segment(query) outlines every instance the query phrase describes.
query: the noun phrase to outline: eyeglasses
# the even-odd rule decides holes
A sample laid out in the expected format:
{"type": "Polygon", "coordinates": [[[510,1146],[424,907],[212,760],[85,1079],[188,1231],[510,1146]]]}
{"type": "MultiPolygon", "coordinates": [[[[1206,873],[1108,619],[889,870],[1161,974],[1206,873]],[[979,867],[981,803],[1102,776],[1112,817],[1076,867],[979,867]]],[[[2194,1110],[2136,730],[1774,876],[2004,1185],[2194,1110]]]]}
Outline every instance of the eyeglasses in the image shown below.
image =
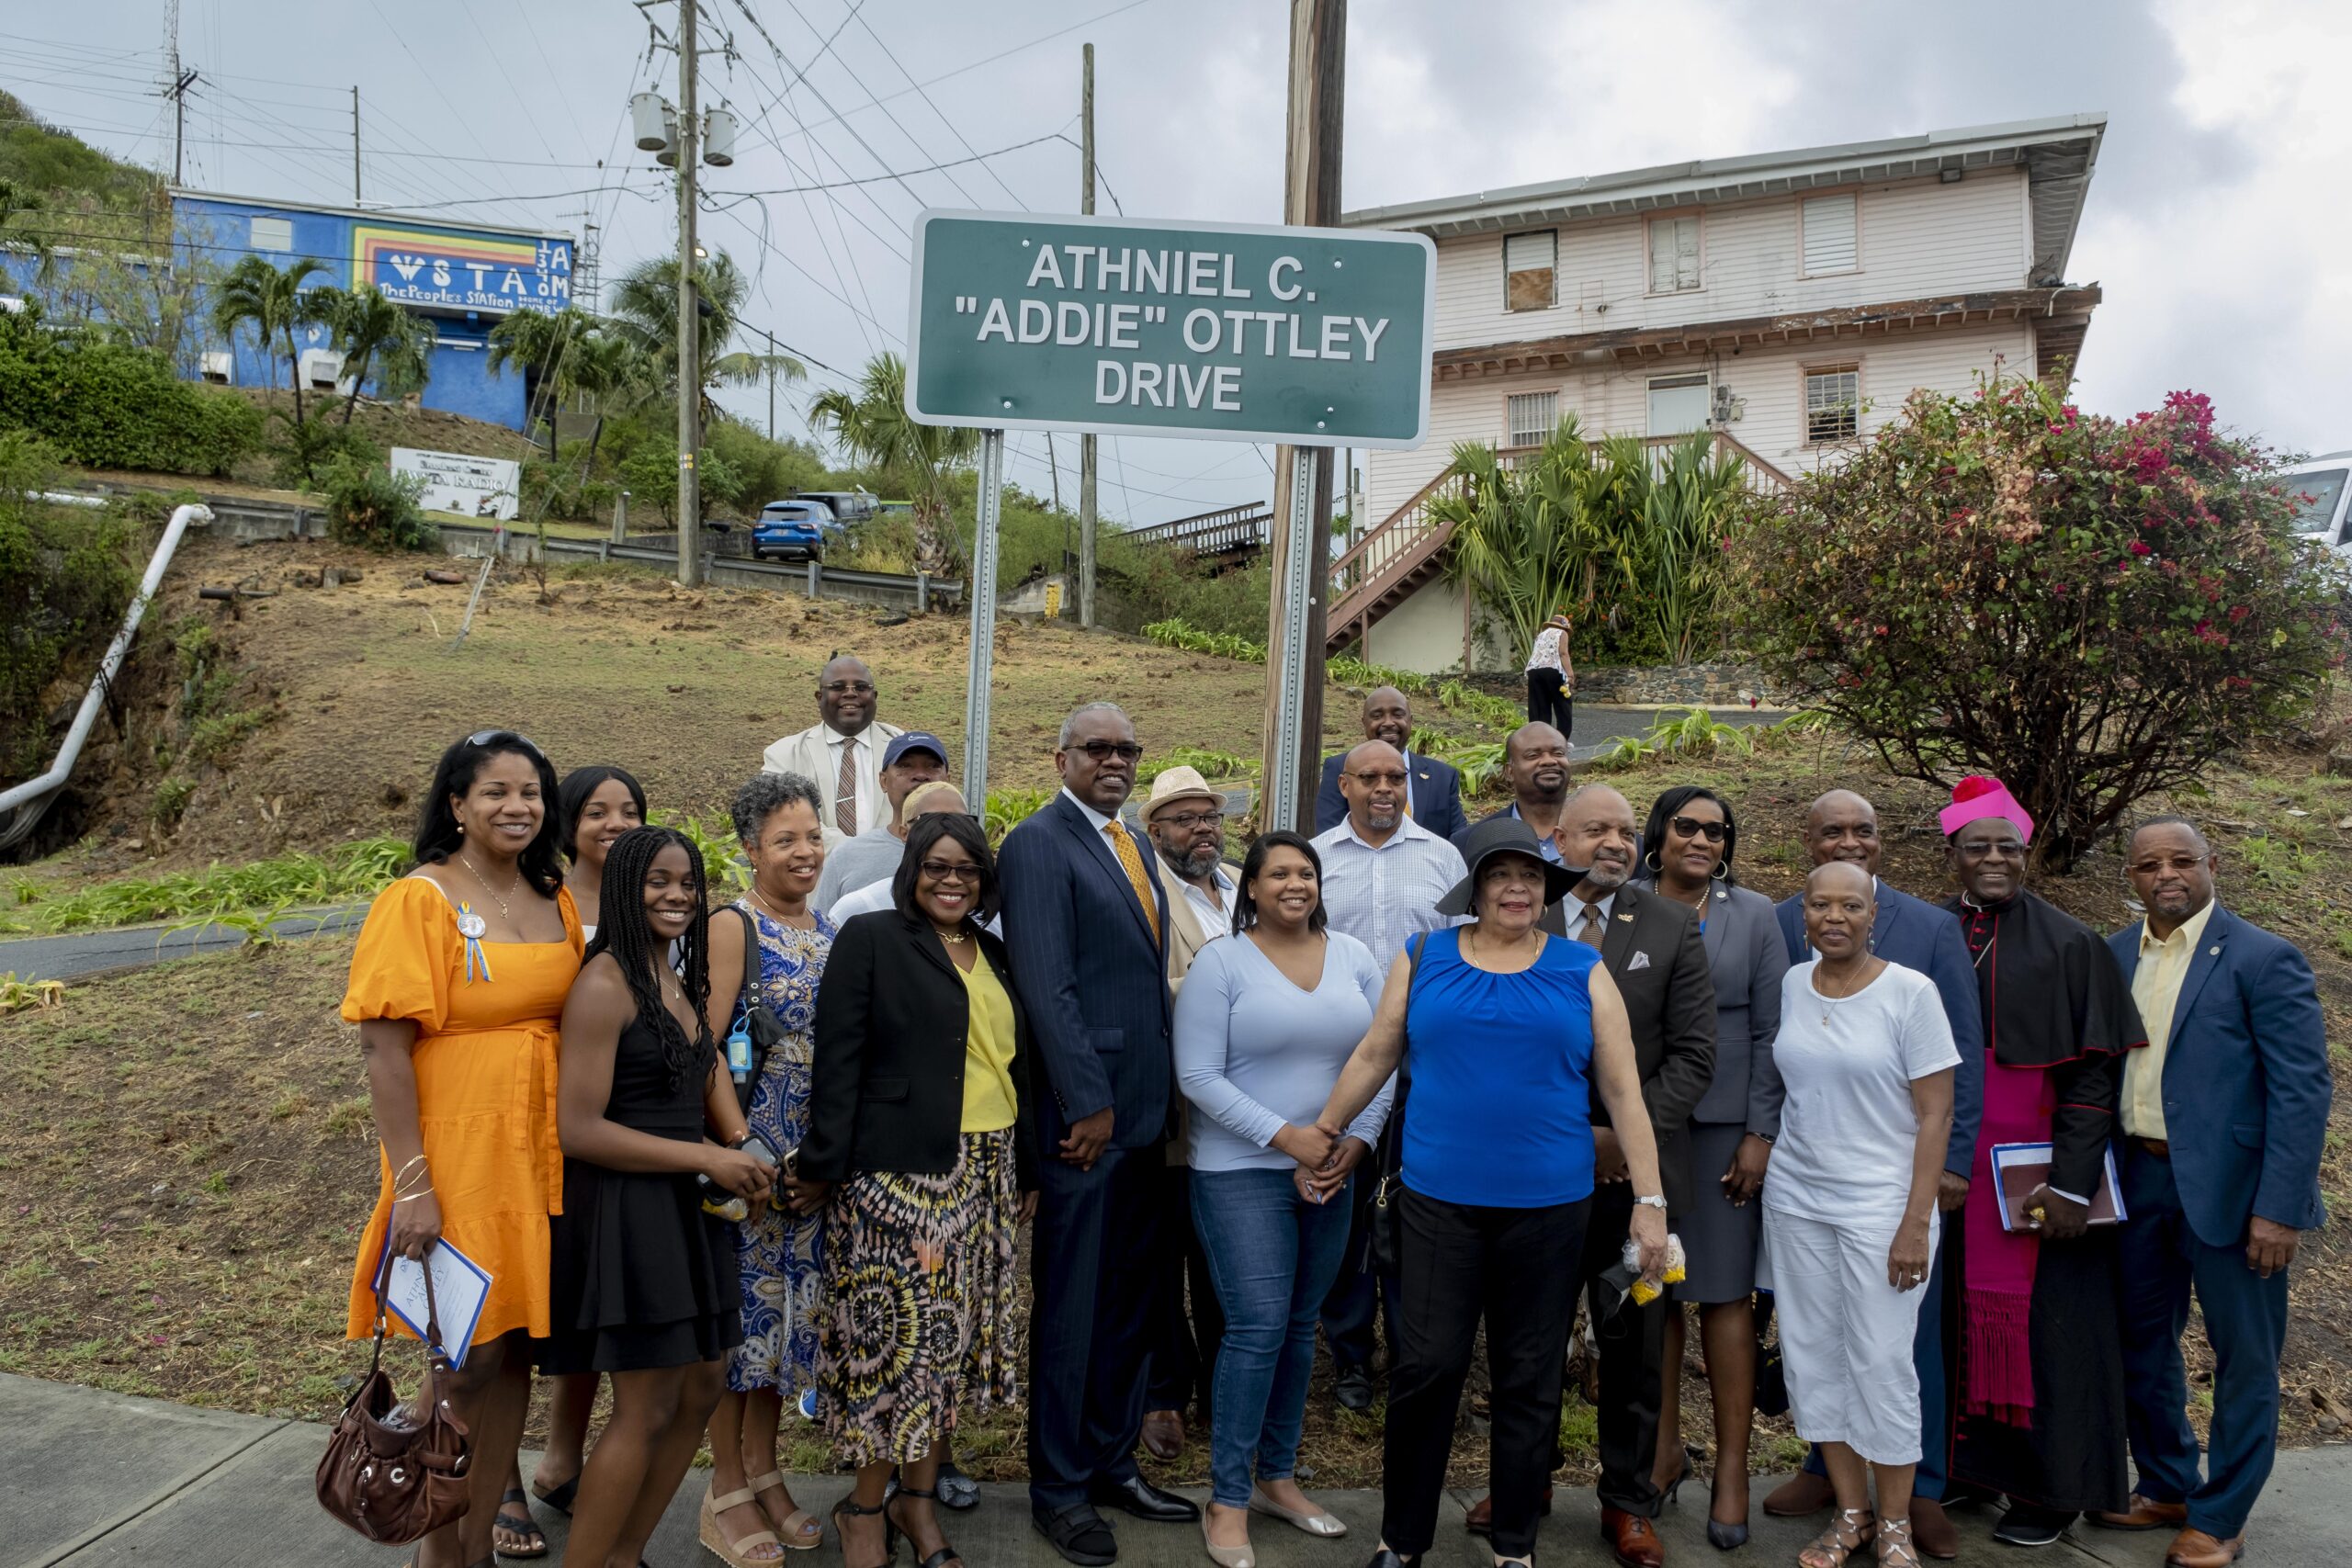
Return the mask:
{"type": "Polygon", "coordinates": [[[2025,844],[2014,840],[1976,841],[1956,846],[1958,854],[1962,859],[1972,862],[1992,859],[2023,859],[2026,852],[2025,844]]]}
{"type": "Polygon", "coordinates": [[[1721,821],[1702,821],[1684,816],[1677,816],[1670,820],[1672,832],[1685,839],[1702,837],[1711,844],[1724,842],[1727,832],[1727,825],[1721,821]]]}
{"type": "Polygon", "coordinates": [[[483,747],[501,740],[515,742],[536,756],[544,756],[538,747],[528,739],[513,730],[505,729],[484,729],[473,733],[466,738],[466,743],[476,748],[483,747]]]}
{"type": "Polygon", "coordinates": [[[1116,742],[1099,739],[1087,741],[1070,749],[1081,751],[1098,763],[1114,757],[1132,765],[1141,758],[1142,749],[1139,744],[1133,742],[1116,742]]]}
{"type": "Polygon", "coordinates": [[[978,883],[983,874],[979,867],[967,863],[950,863],[939,860],[926,859],[919,863],[919,870],[924,877],[938,883],[978,883]]]}
{"type": "Polygon", "coordinates": [[[1367,784],[1400,787],[1408,783],[1408,775],[1401,771],[1387,772],[1352,772],[1346,775],[1356,779],[1367,784]]]}
{"type": "Polygon", "coordinates": [[[876,690],[870,682],[834,682],[820,688],[825,694],[837,696],[855,694],[860,695],[870,695],[876,690]]]}
{"type": "Polygon", "coordinates": [[[1181,831],[1191,832],[1207,825],[1220,823],[1223,819],[1221,811],[1205,811],[1161,815],[1152,819],[1155,824],[1172,826],[1181,831]]]}

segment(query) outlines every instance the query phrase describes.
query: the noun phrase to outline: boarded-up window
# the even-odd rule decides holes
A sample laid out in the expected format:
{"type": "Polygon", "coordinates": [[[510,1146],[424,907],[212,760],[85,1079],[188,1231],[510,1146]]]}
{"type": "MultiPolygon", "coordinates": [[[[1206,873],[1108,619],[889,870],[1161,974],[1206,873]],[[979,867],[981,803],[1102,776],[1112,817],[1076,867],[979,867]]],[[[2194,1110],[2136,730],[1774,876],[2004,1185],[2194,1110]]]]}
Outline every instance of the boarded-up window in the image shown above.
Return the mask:
{"type": "Polygon", "coordinates": [[[1507,279],[1506,310],[1512,311],[1550,309],[1556,301],[1556,233],[1555,230],[1509,235],[1503,243],[1507,279]]]}
{"type": "Polygon", "coordinates": [[[1650,293],[1658,294],[1694,290],[1701,288],[1700,219],[1695,215],[1651,220],[1648,225],[1650,293]]]}
{"type": "Polygon", "coordinates": [[[291,220],[287,219],[256,217],[251,220],[251,243],[254,250],[265,252],[290,252],[293,246],[291,220]]]}
{"type": "Polygon", "coordinates": [[[1810,371],[1805,376],[1806,441],[1815,445],[1853,438],[1859,430],[1859,367],[1849,365],[1810,371]]]}
{"type": "Polygon", "coordinates": [[[1805,198],[1802,204],[1802,227],[1804,270],[1808,276],[1857,270],[1859,265],[1856,196],[1848,193],[1805,198]]]}
{"type": "Polygon", "coordinates": [[[1556,424],[1556,392],[1545,392],[1512,395],[1507,399],[1508,447],[1540,446],[1548,439],[1556,424]]]}

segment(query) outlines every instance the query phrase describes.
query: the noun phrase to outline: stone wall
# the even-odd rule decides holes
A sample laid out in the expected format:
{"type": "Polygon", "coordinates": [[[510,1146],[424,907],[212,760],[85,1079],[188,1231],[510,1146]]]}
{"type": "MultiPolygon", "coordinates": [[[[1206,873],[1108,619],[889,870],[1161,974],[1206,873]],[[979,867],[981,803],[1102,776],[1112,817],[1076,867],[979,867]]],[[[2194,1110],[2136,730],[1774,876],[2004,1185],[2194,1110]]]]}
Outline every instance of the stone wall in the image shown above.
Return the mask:
{"type": "Polygon", "coordinates": [[[1712,706],[1776,705],[1760,672],[1751,666],[1736,663],[1713,663],[1680,666],[1600,667],[1577,671],[1577,697],[1581,701],[1634,705],[1702,705],[1712,706]]]}

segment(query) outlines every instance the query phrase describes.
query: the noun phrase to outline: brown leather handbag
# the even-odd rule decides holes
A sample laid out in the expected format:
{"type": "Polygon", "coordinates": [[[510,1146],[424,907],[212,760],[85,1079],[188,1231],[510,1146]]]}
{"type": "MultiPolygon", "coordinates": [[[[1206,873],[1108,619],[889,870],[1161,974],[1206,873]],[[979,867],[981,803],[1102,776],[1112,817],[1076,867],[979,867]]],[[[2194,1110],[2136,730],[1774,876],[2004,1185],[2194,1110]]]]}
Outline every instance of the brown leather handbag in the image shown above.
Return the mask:
{"type": "Polygon", "coordinates": [[[388,1326],[379,1287],[371,1368],[338,1417],[314,1476],[317,1498],[327,1513],[369,1540],[405,1545],[464,1517],[469,1506],[469,1429],[439,1393],[441,1380],[452,1371],[439,1346],[441,1337],[429,1268],[426,1271],[428,1369],[415,1401],[402,1405],[380,1363],[388,1326]]]}

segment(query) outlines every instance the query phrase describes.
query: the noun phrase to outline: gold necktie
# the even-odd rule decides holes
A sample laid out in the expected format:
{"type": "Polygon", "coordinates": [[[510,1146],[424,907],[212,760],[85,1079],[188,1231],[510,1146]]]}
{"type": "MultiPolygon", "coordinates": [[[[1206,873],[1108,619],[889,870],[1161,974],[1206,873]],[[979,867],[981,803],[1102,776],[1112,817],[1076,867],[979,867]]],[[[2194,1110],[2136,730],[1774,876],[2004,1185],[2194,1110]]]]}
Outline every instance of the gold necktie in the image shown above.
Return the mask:
{"type": "Polygon", "coordinates": [[[835,788],[834,816],[837,828],[844,838],[854,838],[858,830],[857,781],[855,768],[855,740],[843,741],[835,788]]]}
{"type": "Polygon", "coordinates": [[[1600,905],[1585,904],[1583,919],[1576,938],[1579,942],[1597,950],[1601,946],[1603,928],[1600,905]]]}
{"type": "Polygon", "coordinates": [[[1163,939],[1160,921],[1153,891],[1138,852],[1131,837],[1114,822],[1105,825],[1104,830],[1142,908],[1156,941],[1163,939]]]}

